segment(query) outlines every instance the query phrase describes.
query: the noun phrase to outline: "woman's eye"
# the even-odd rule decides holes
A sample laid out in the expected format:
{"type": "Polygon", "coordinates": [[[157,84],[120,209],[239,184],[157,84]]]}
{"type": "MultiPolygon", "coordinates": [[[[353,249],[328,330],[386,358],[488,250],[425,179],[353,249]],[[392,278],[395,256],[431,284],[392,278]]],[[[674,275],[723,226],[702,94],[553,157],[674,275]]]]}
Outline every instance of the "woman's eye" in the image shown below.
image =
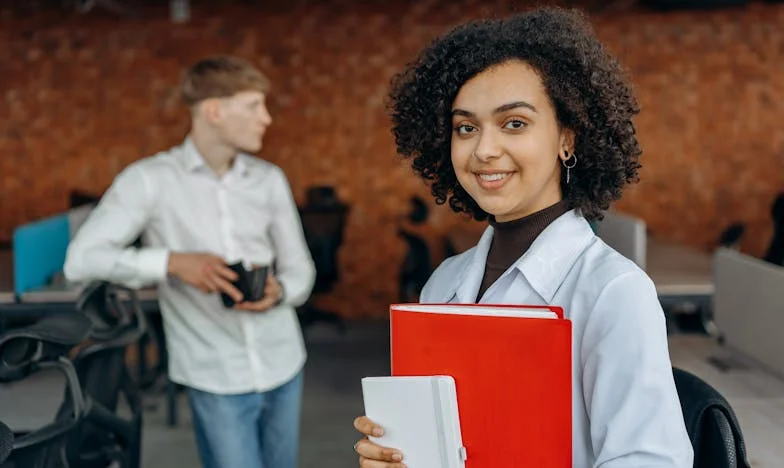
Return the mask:
{"type": "Polygon", "coordinates": [[[504,128],[510,129],[513,130],[518,130],[523,128],[527,126],[527,125],[524,121],[515,119],[516,120],[511,120],[505,123],[504,128]]]}
{"type": "Polygon", "coordinates": [[[476,129],[472,126],[467,124],[463,124],[455,127],[455,131],[460,135],[466,135],[474,131],[476,129]]]}

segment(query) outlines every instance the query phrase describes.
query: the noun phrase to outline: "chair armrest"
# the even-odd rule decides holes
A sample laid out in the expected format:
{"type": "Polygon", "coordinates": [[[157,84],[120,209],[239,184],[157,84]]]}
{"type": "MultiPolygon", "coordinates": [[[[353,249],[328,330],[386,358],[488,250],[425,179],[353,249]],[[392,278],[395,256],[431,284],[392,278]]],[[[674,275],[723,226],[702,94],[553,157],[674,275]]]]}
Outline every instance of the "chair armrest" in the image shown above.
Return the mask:
{"type": "Polygon", "coordinates": [[[6,382],[20,379],[36,370],[37,366],[65,355],[74,347],[87,338],[91,329],[91,321],[82,314],[76,312],[59,314],[45,317],[31,325],[12,329],[0,334],[0,382],[6,382]]]}

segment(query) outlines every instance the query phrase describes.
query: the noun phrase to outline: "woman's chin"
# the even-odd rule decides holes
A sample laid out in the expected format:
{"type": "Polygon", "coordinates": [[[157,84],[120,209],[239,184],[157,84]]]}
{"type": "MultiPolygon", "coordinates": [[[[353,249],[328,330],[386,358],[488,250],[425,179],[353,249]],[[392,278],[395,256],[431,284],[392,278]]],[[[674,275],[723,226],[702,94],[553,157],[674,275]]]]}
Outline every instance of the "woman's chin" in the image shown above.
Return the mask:
{"type": "Polygon", "coordinates": [[[481,205],[479,206],[494,219],[499,222],[503,222],[510,221],[524,217],[527,213],[526,210],[522,210],[519,206],[512,206],[496,204],[492,205],[486,207],[486,208],[481,205]]]}
{"type": "Polygon", "coordinates": [[[480,208],[493,218],[497,219],[499,218],[504,218],[505,216],[510,210],[504,208],[495,204],[485,204],[485,206],[479,204],[480,208]]]}

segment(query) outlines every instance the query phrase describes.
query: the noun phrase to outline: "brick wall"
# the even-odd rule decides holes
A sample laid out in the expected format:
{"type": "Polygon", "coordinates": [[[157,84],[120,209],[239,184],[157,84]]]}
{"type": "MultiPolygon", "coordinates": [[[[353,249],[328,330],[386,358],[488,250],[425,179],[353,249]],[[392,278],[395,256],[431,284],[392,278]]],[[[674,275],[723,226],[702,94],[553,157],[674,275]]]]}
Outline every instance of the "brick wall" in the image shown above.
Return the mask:
{"type": "MultiPolygon", "coordinates": [[[[54,11],[20,13],[0,8],[0,241],[9,239],[16,225],[66,209],[70,189],[103,192],[120,169],[136,159],[180,142],[187,129],[187,114],[177,103],[175,86],[181,69],[206,54],[233,53],[255,60],[275,82],[269,106],[275,121],[268,134],[262,156],[281,166],[289,176],[296,196],[301,199],[307,185],[332,184],[352,207],[346,238],[348,246],[339,254],[343,275],[340,285],[325,302],[348,316],[384,315],[387,304],[396,298],[396,273],[405,248],[395,234],[395,224],[411,194],[428,195],[423,186],[395,156],[383,105],[389,77],[432,37],[458,21],[483,14],[513,12],[515,2],[497,2],[490,8],[475,2],[418,1],[408,3],[348,0],[317,4],[294,0],[281,4],[255,7],[226,1],[210,10],[195,3],[192,21],[186,25],[171,25],[164,9],[145,10],[142,19],[122,19],[97,11],[84,16],[54,11]]],[[[608,12],[594,17],[598,33],[631,69],[644,110],[637,122],[645,153],[641,184],[628,192],[617,207],[645,218],[655,235],[710,250],[723,227],[736,220],[748,223],[744,251],[760,256],[770,238],[769,206],[776,192],[784,189],[784,134],[779,123],[784,117],[784,6],[762,4],[728,11],[659,14],[640,12],[608,12]]],[[[439,235],[459,220],[446,209],[437,207],[426,231],[434,247],[440,246],[439,235]]]]}

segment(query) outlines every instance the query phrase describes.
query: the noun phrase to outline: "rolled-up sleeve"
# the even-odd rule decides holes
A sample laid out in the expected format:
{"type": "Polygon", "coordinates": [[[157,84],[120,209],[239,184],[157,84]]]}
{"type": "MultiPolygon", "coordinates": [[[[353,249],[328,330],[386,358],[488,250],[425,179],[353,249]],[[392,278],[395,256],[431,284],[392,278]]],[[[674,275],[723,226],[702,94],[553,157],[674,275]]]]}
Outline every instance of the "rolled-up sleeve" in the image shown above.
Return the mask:
{"type": "Polygon", "coordinates": [[[283,302],[294,307],[302,305],[309,297],[314,284],[316,273],[314,264],[306,242],[300,216],[287,179],[282,170],[276,168],[271,179],[273,185],[274,201],[274,217],[270,229],[271,237],[275,250],[277,275],[284,292],[283,302]]]}
{"type": "Polygon", "coordinates": [[[68,248],[64,270],[65,275],[70,281],[81,282],[100,280],[109,281],[135,288],[161,282],[166,279],[169,251],[162,248],[133,248],[128,245],[143,232],[154,210],[155,197],[154,188],[140,165],[136,164],[130,166],[118,175],[109,189],[78,231],[68,248]]]}

